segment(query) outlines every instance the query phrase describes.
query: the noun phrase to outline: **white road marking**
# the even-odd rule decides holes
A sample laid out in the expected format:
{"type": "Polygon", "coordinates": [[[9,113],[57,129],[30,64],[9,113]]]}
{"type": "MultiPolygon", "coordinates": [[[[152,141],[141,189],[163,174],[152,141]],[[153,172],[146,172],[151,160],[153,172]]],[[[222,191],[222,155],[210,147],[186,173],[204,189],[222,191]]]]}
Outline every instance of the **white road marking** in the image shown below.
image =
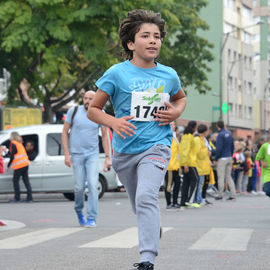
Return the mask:
{"type": "Polygon", "coordinates": [[[9,230],[21,228],[25,227],[25,224],[17,221],[9,220],[0,220],[2,221],[7,225],[5,226],[0,226],[0,231],[4,231],[9,230]]]}
{"type": "Polygon", "coordinates": [[[253,231],[252,229],[225,228],[212,228],[188,249],[197,250],[214,250],[237,251],[246,251],[248,243],[253,231]]]}
{"type": "MultiPolygon", "coordinates": [[[[137,227],[132,227],[127,229],[109,236],[100,239],[95,241],[90,242],[79,247],[82,248],[132,248],[138,245],[138,236],[137,227]]],[[[164,233],[172,229],[173,228],[167,227],[163,227],[163,233],[164,233]]]]}
{"type": "Polygon", "coordinates": [[[0,240],[0,249],[18,249],[30,246],[50,240],[72,234],[81,230],[84,230],[84,228],[49,228],[51,229],[46,229],[40,230],[33,232],[27,233],[20,235],[0,240]]]}

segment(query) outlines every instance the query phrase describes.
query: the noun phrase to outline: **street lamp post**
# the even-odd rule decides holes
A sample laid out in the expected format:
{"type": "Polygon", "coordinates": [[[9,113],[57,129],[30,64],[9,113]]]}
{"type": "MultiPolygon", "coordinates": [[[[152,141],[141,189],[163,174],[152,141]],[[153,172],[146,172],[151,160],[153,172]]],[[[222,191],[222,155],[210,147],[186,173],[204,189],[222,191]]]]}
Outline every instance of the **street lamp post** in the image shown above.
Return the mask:
{"type": "Polygon", "coordinates": [[[245,27],[235,29],[235,30],[225,33],[222,34],[220,52],[219,58],[219,62],[220,70],[219,68],[220,74],[220,78],[219,82],[220,90],[219,88],[220,92],[219,98],[220,97],[219,101],[220,107],[220,111],[219,120],[223,120],[222,108],[223,100],[223,53],[224,49],[229,37],[231,34],[236,32],[239,31],[259,25],[264,24],[264,22],[262,21],[260,21],[255,24],[250,25],[245,27]],[[225,38],[222,37],[226,36],[225,37],[225,38]]]}

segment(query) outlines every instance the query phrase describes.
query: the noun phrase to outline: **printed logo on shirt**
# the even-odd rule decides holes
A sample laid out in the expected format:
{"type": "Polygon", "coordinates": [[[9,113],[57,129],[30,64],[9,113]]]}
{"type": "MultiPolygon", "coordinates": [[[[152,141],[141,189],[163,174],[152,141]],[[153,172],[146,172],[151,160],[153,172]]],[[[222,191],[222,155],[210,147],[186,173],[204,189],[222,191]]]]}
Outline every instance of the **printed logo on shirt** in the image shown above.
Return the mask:
{"type": "Polygon", "coordinates": [[[143,79],[136,78],[129,86],[129,89],[133,91],[142,91],[156,93],[164,93],[165,81],[157,78],[143,79]]]}

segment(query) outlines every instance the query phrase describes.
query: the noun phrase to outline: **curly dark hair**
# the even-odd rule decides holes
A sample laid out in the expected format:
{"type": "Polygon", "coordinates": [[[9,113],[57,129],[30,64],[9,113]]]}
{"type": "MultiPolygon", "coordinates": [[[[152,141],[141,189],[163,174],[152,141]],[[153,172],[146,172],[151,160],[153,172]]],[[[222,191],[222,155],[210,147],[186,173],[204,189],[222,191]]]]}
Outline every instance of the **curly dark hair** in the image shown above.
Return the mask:
{"type": "Polygon", "coordinates": [[[162,39],[166,36],[165,27],[165,23],[164,19],[161,18],[161,14],[160,13],[156,13],[152,11],[148,11],[140,9],[136,9],[138,10],[133,10],[129,12],[128,11],[128,16],[121,23],[119,29],[119,36],[122,44],[123,50],[124,48],[123,54],[126,58],[127,59],[132,59],[133,57],[133,52],[128,49],[127,43],[130,41],[134,42],[136,33],[139,32],[141,25],[145,23],[149,23],[157,25],[160,31],[160,34],[162,39]]]}

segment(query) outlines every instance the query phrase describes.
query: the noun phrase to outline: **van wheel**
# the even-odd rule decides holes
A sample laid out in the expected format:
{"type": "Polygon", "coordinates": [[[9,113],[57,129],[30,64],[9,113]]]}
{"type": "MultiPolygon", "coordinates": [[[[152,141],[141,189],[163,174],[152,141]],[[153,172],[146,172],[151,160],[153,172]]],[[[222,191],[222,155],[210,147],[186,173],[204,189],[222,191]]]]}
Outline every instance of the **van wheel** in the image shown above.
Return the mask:
{"type": "Polygon", "coordinates": [[[72,201],[74,201],[74,193],[63,193],[64,197],[69,200],[72,201]]]}
{"type": "Polygon", "coordinates": [[[106,181],[103,176],[99,175],[99,182],[98,189],[99,195],[99,199],[102,198],[106,189],[106,181]]]}

